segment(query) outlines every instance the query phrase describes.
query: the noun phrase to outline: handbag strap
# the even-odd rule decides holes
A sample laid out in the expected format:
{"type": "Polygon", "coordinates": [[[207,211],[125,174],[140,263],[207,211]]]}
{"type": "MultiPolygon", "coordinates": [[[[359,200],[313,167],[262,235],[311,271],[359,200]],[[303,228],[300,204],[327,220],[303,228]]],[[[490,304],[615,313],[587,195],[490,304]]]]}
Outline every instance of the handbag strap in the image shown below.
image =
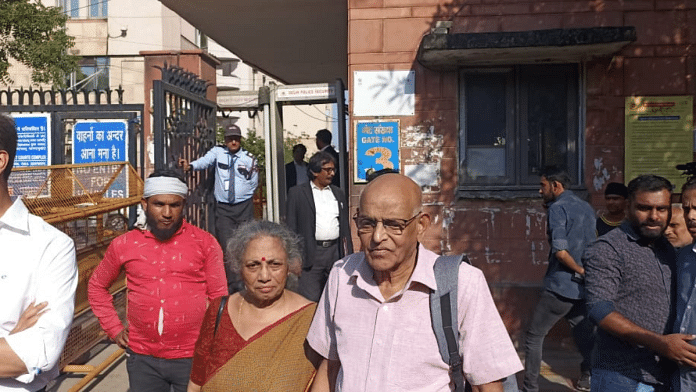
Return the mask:
{"type": "Polygon", "coordinates": [[[228,296],[225,296],[221,297],[221,301],[220,304],[216,317],[215,325],[214,329],[213,338],[216,335],[219,325],[222,314],[225,308],[229,298],[229,294],[228,296]]]}

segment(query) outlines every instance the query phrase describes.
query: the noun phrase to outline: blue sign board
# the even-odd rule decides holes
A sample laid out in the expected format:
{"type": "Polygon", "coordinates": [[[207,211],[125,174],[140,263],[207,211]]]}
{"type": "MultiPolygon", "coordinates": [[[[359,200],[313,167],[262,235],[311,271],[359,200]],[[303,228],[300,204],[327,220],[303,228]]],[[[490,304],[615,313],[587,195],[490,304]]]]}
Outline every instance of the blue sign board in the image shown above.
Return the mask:
{"type": "Polygon", "coordinates": [[[398,170],[400,169],[399,148],[399,120],[386,120],[384,121],[358,121],[356,127],[355,160],[355,178],[356,182],[366,181],[369,172],[388,168],[398,170]]]}
{"type": "Polygon", "coordinates": [[[72,135],[73,137],[73,163],[121,162],[127,160],[127,125],[126,121],[111,121],[95,122],[79,121],[74,124],[72,135]]]}
{"type": "MultiPolygon", "coordinates": [[[[73,145],[73,164],[86,163],[121,162],[128,160],[127,148],[128,142],[127,121],[102,121],[98,122],[84,121],[79,121],[74,124],[72,133],[73,145]]],[[[74,193],[79,194],[85,191],[91,193],[100,191],[110,180],[116,171],[122,167],[107,165],[81,168],[75,169],[74,173],[85,189],[76,189],[74,193]]],[[[117,179],[110,185],[104,196],[108,198],[124,198],[128,193],[127,172],[122,170],[117,179]]]]}
{"type": "Polygon", "coordinates": [[[14,167],[46,166],[51,164],[50,147],[51,136],[50,127],[50,114],[34,114],[30,115],[20,114],[13,114],[12,116],[15,122],[18,135],[17,151],[14,163],[14,167]]]}

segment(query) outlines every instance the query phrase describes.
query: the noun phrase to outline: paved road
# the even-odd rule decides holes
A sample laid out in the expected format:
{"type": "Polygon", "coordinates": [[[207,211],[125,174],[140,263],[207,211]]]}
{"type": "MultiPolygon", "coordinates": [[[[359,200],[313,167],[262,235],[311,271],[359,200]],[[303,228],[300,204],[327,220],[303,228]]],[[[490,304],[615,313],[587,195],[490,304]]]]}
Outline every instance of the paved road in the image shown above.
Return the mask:
{"type": "MultiPolygon", "coordinates": [[[[579,354],[571,349],[568,350],[545,350],[540,379],[540,392],[569,392],[574,391],[572,380],[576,379],[579,375],[579,365],[581,358],[579,354]]],[[[83,388],[81,392],[129,392],[125,356],[121,356],[101,374],[83,388]]],[[[75,373],[70,375],[64,373],[51,385],[47,388],[47,392],[68,392],[70,388],[79,382],[83,375],[75,373]]],[[[92,356],[87,364],[97,366],[119,348],[114,344],[105,343],[92,350],[92,356]]],[[[521,381],[522,376],[520,372],[517,377],[521,381]]]]}
{"type": "MultiPolygon", "coordinates": [[[[83,392],[129,392],[125,356],[121,356],[81,390],[83,392]]],[[[83,378],[84,374],[76,373],[63,373],[58,379],[48,386],[47,392],[67,392],[83,378]]],[[[87,364],[97,366],[103,362],[113,353],[118,350],[118,346],[112,343],[104,343],[97,346],[91,353],[92,354],[87,364]]]]}

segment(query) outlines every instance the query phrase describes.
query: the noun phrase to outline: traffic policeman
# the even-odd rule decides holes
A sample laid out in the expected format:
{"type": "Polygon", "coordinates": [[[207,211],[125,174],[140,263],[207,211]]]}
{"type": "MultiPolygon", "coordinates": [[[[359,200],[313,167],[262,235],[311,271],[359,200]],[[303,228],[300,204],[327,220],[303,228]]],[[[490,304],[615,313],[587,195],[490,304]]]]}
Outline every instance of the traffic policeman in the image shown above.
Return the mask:
{"type": "MultiPolygon", "coordinates": [[[[204,170],[215,164],[215,183],[214,192],[216,200],[215,227],[217,239],[224,250],[229,239],[240,224],[253,219],[253,195],[258,185],[258,173],[257,162],[253,155],[241,148],[241,128],[233,124],[226,127],[224,135],[224,145],[215,146],[202,157],[190,163],[180,157],[179,164],[185,171],[194,170],[204,170]]],[[[230,294],[239,290],[237,277],[226,267],[227,278],[230,294]]]]}

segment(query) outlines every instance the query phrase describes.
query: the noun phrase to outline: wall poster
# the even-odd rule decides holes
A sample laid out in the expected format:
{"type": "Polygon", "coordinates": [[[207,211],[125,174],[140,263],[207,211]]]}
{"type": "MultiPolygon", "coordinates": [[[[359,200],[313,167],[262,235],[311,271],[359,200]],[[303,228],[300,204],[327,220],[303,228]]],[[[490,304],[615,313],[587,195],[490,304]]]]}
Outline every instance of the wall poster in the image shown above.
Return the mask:
{"type": "Polygon", "coordinates": [[[693,131],[693,96],[667,96],[657,97],[634,96],[625,98],[625,183],[642,174],[653,174],[665,177],[675,185],[675,192],[679,192],[687,178],[683,176],[681,171],[676,169],[676,165],[693,161],[694,140],[693,131]]]}

